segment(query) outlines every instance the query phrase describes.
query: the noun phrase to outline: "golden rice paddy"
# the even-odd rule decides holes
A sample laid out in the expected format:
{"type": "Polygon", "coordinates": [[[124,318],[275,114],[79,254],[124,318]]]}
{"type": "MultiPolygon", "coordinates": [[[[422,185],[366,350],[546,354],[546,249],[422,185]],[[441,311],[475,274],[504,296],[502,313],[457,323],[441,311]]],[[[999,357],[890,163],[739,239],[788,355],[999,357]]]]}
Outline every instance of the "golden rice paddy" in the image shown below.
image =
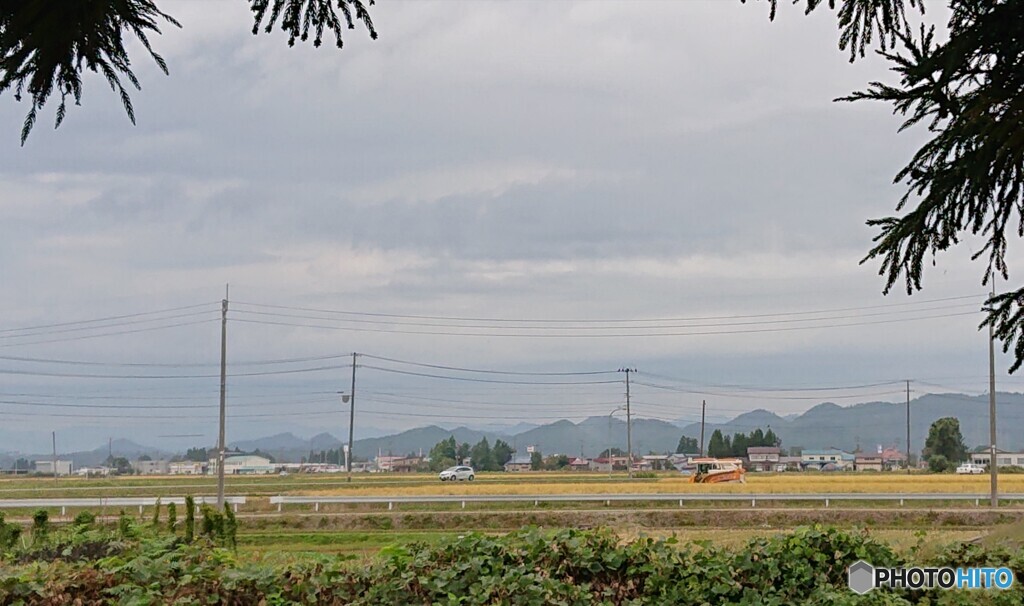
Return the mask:
{"type": "MultiPolygon", "coordinates": [[[[492,474],[480,473],[474,482],[448,482],[424,483],[422,474],[419,482],[405,484],[399,482],[376,486],[366,485],[319,489],[311,487],[301,493],[313,495],[412,496],[435,495],[528,495],[551,494],[643,494],[724,493],[749,494],[824,493],[896,493],[919,494],[952,493],[985,495],[989,490],[989,477],[893,473],[868,474],[852,473],[818,474],[747,474],[747,483],[692,484],[683,476],[665,476],[654,479],[627,481],[621,478],[603,481],[590,474],[550,476],[544,473],[523,473],[517,482],[508,482],[510,474],[492,474]]],[[[1024,494],[1024,475],[1002,475],[999,482],[1000,493],[1024,494]]]]}

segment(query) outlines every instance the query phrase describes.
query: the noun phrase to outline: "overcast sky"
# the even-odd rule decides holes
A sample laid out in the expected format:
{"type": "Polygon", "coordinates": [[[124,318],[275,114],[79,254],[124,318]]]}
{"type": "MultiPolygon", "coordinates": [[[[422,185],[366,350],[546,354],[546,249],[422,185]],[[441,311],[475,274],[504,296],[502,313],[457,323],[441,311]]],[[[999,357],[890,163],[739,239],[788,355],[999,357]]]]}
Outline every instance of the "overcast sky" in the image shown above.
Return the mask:
{"type": "MultiPolygon", "coordinates": [[[[46,450],[52,428],[66,448],[92,447],[112,434],[159,446],[213,442],[218,383],[219,301],[230,282],[229,359],[232,373],[307,369],[307,373],[231,377],[229,440],[294,430],[301,435],[348,431],[335,391],[347,389],[350,377],[342,359],[246,366],[237,364],[358,352],[438,365],[531,372],[593,371],[637,367],[634,409],[638,416],[695,419],[703,397],[720,417],[759,407],[789,415],[829,399],[841,404],[903,398],[898,379],[915,378],[914,393],[951,388],[979,394],[987,378],[987,339],[978,330],[982,267],[968,260],[978,243],[969,240],[927,270],[924,293],[883,295],[877,263],[859,265],[875,234],[863,221],[891,213],[902,191],[891,179],[920,143],[923,132],[896,134],[900,121],[881,105],[832,103],[833,99],[889,75],[874,57],[852,64],[838,48],[834,14],[823,11],[809,17],[784,2],[777,22],[768,23],[766,6],[735,1],[623,2],[382,2],[371,11],[381,37],[372,42],[361,28],[347,34],[345,49],[288,46],[282,34],[253,36],[245,2],[161,2],[182,23],[153,40],[171,68],[167,78],[137,50],[132,57],[144,90],[133,95],[139,125],[133,127],[100,77],[88,76],[83,103],[53,132],[51,106],[23,148],[17,142],[27,104],[0,96],[0,329],[0,356],[111,363],[101,366],[1,359],[0,449],[46,450]],[[619,323],[537,324],[353,316],[243,305],[504,320],[623,320],[619,323]],[[13,329],[200,305],[195,309],[19,332],[13,329]],[[874,385],[846,390],[777,392],[772,388],[874,385]]],[[[431,423],[484,425],[606,415],[622,400],[623,384],[539,385],[468,382],[365,369],[358,371],[357,428],[404,428],[431,423]]],[[[429,374],[553,383],[554,377],[462,373],[361,359],[362,364],[429,374]]],[[[999,357],[1000,389],[1015,390],[1006,358],[999,357]]],[[[564,382],[621,380],[614,374],[568,377],[564,382]]]]}

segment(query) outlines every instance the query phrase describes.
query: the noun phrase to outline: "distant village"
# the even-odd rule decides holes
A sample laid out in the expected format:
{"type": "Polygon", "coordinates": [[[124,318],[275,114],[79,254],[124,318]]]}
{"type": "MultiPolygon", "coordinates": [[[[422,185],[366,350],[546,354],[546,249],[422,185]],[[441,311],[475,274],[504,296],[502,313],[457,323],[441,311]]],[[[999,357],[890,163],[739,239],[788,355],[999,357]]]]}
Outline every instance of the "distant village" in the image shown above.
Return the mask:
{"type": "MultiPolygon", "coordinates": [[[[752,472],[878,472],[906,469],[908,455],[894,447],[879,448],[874,452],[849,452],[836,448],[804,450],[797,455],[786,455],[779,446],[750,446],[743,457],[728,457],[741,460],[744,468],[752,472]]],[[[543,457],[536,448],[531,446],[524,455],[513,455],[495,470],[510,473],[547,470],[608,473],[630,469],[634,472],[676,471],[686,473],[695,469],[695,461],[702,456],[698,453],[688,453],[635,455],[631,458],[615,449],[593,458],[556,454],[543,457]]],[[[216,456],[203,461],[153,459],[142,457],[134,461],[120,460],[108,461],[108,465],[75,468],[71,461],[59,459],[37,460],[21,469],[8,469],[3,472],[26,475],[61,476],[166,475],[216,475],[218,463],[216,456]]],[[[297,463],[277,463],[268,455],[256,453],[229,452],[224,460],[225,475],[285,475],[293,473],[346,473],[346,464],[307,460],[297,463]]],[[[408,473],[438,470],[428,457],[420,453],[400,456],[379,455],[368,461],[352,461],[352,473],[408,473]]],[[[999,467],[1024,466],[1024,453],[997,451],[999,467]]],[[[988,452],[971,453],[969,462],[986,467],[991,460],[988,452]]],[[[465,456],[454,464],[473,466],[472,456],[465,456]]]]}

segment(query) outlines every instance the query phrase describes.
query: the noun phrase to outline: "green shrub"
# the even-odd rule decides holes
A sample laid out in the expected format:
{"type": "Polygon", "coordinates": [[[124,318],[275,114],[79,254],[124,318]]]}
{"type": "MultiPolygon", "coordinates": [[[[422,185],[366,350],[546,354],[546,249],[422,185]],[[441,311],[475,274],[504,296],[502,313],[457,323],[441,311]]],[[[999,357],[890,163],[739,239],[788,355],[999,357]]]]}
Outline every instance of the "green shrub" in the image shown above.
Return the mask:
{"type": "Polygon", "coordinates": [[[228,503],[224,503],[224,539],[223,537],[224,546],[237,551],[237,530],[238,526],[236,516],[228,503]]]}
{"type": "MultiPolygon", "coordinates": [[[[0,569],[0,603],[66,603],[68,595],[83,603],[154,604],[349,604],[365,606],[384,604],[491,604],[638,605],[645,604],[785,606],[878,606],[988,604],[1014,606],[1024,603],[1024,590],[1018,585],[1004,592],[876,591],[861,598],[846,589],[846,567],[860,558],[884,567],[903,564],[890,548],[873,540],[867,532],[847,532],[816,526],[753,541],[737,549],[718,548],[709,542],[681,544],[674,539],[641,538],[625,543],[611,530],[584,531],[527,529],[500,536],[471,533],[436,544],[414,543],[382,549],[375,561],[350,564],[338,558],[262,565],[239,562],[226,550],[213,548],[205,538],[194,546],[170,537],[141,539],[118,549],[63,550],[63,563],[48,560],[59,544],[22,569],[0,569]]],[[[1024,554],[965,543],[926,560],[916,554],[914,564],[944,566],[1009,566],[1019,578],[1024,578],[1024,554]]],[[[215,513],[224,520],[225,536],[232,542],[233,512],[204,509],[204,527],[216,534],[215,513]]]]}
{"type": "Polygon", "coordinates": [[[4,514],[0,511],[0,556],[11,550],[16,546],[21,533],[21,527],[16,524],[10,523],[6,523],[4,514]]]}
{"type": "Polygon", "coordinates": [[[167,523],[168,531],[175,534],[177,518],[176,505],[174,502],[169,502],[167,508],[167,515],[168,519],[167,523]]]}
{"type": "Polygon", "coordinates": [[[158,497],[155,503],[154,510],[152,518],[151,523],[154,528],[158,528],[160,524],[161,499],[158,497]]]}
{"type": "Polygon", "coordinates": [[[73,525],[80,530],[86,530],[92,527],[95,522],[96,516],[91,512],[86,510],[78,513],[73,520],[73,525]]]}
{"type": "Polygon", "coordinates": [[[942,473],[951,470],[953,467],[949,460],[943,455],[933,455],[928,458],[928,467],[931,472],[942,473]]]}
{"type": "Polygon", "coordinates": [[[43,509],[38,509],[33,514],[33,525],[32,529],[33,539],[33,543],[38,544],[45,542],[49,534],[50,527],[49,520],[49,516],[47,511],[43,509]]]}
{"type": "Polygon", "coordinates": [[[118,525],[118,535],[122,540],[135,538],[137,535],[134,522],[130,516],[122,509],[119,514],[118,525]]]}
{"type": "Polygon", "coordinates": [[[184,539],[188,544],[194,541],[195,529],[195,503],[192,496],[186,496],[185,500],[186,514],[185,520],[184,539]]]}

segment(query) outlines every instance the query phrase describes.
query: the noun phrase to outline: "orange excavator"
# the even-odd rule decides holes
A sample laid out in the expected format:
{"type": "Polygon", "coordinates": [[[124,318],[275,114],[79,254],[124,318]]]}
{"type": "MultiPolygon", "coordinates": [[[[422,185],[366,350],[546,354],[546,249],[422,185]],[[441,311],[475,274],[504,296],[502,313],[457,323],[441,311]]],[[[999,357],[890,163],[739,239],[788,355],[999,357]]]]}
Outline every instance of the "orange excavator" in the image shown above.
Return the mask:
{"type": "Polygon", "coordinates": [[[693,462],[696,466],[696,470],[690,477],[690,483],[711,483],[734,482],[745,483],[745,471],[740,459],[697,458],[693,462]]]}

